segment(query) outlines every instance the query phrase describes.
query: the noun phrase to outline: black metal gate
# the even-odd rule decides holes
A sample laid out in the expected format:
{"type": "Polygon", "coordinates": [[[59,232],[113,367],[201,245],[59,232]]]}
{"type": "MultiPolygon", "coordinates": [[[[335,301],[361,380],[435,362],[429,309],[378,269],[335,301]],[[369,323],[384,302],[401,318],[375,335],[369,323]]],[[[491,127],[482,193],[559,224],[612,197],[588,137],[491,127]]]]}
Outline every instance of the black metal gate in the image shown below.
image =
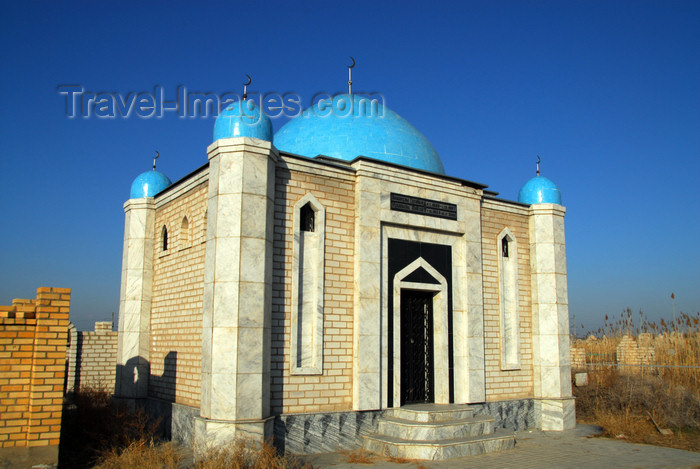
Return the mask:
{"type": "Polygon", "coordinates": [[[408,290],[401,291],[401,404],[434,402],[433,344],[433,292],[427,292],[408,290]]]}

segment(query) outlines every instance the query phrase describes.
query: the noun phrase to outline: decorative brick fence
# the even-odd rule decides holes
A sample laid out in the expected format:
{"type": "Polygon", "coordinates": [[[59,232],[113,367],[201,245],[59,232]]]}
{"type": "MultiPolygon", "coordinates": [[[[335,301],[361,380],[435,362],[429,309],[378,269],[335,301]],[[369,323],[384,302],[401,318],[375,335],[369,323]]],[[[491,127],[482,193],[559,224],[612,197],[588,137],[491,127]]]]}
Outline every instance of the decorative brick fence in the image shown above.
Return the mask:
{"type": "Polygon", "coordinates": [[[36,300],[15,299],[11,306],[0,306],[0,462],[7,462],[13,467],[25,467],[37,464],[57,464],[60,435],[70,300],[70,288],[38,288],[36,300]]]}
{"type": "Polygon", "coordinates": [[[110,393],[114,391],[117,357],[118,333],[112,330],[112,322],[95,322],[95,331],[77,331],[74,325],[70,324],[69,329],[70,343],[66,354],[68,373],[66,381],[66,391],[69,392],[89,388],[105,390],[110,393]]]}
{"type": "MultiPolygon", "coordinates": [[[[614,352],[602,353],[587,353],[582,341],[578,341],[578,347],[573,340],[570,349],[572,369],[585,369],[587,365],[593,364],[612,365],[623,365],[631,368],[622,367],[621,370],[628,372],[635,372],[635,366],[644,365],[651,365],[655,363],[656,353],[653,335],[644,333],[635,338],[627,334],[620,339],[616,346],[612,343],[603,343],[610,340],[604,337],[601,339],[589,338],[588,341],[600,342],[599,347],[591,347],[595,350],[610,350],[614,348],[614,352]]],[[[666,340],[666,336],[659,336],[656,340],[666,340]]]]}
{"type": "Polygon", "coordinates": [[[570,349],[572,370],[585,370],[586,366],[586,353],[585,349],[572,346],[570,349]]]}
{"type": "Polygon", "coordinates": [[[637,340],[630,336],[624,336],[617,347],[616,351],[618,363],[628,365],[646,365],[654,363],[655,353],[655,349],[653,345],[653,340],[650,334],[640,334],[637,340]]]}

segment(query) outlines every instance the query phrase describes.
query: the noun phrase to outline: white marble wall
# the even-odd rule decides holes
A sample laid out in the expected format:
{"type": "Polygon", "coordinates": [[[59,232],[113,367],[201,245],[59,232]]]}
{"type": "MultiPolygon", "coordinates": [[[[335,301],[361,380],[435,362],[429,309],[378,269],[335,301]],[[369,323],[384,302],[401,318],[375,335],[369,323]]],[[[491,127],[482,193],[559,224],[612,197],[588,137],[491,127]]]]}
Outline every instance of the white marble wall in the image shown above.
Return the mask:
{"type": "Polygon", "coordinates": [[[117,396],[127,398],[141,398],[147,396],[149,373],[151,300],[152,296],[155,205],[153,198],[129,199],[124,205],[125,215],[125,225],[120,296],[117,374],[115,392],[117,396]]]}
{"type": "Polygon", "coordinates": [[[501,370],[516,370],[521,368],[520,353],[520,342],[517,263],[518,257],[517,240],[509,229],[505,228],[498,236],[496,249],[499,259],[499,291],[500,313],[501,358],[501,370]],[[508,242],[508,257],[503,257],[502,244],[505,238],[508,242]]]}
{"type": "MultiPolygon", "coordinates": [[[[353,408],[358,411],[385,408],[388,404],[388,313],[387,291],[394,286],[394,279],[388,279],[387,241],[392,238],[446,245],[452,246],[453,318],[455,403],[482,402],[485,398],[482,261],[481,252],[480,203],[481,191],[465,186],[458,182],[414,173],[398,172],[367,161],[360,161],[353,164],[357,172],[356,186],[355,265],[355,320],[353,371],[353,408]],[[458,221],[390,210],[390,192],[449,202],[458,205],[458,221]]],[[[448,383],[436,382],[436,389],[440,389],[448,383]]],[[[437,372],[436,380],[444,379],[437,372]]]]}
{"type": "Polygon", "coordinates": [[[308,193],[295,204],[293,221],[294,227],[292,270],[292,304],[290,358],[291,373],[302,375],[322,374],[323,369],[323,340],[324,328],[323,323],[324,303],[325,229],[325,209],[313,195],[308,193]],[[314,231],[301,231],[300,211],[308,202],[314,210],[314,231]]]}
{"type": "Polygon", "coordinates": [[[277,153],[271,143],[251,138],[232,138],[217,140],[207,149],[210,161],[209,174],[207,241],[205,260],[202,356],[202,383],[201,416],[195,427],[196,441],[221,441],[241,432],[252,435],[265,435],[269,415],[271,279],[274,182],[277,153]]]}
{"type": "Polygon", "coordinates": [[[453,262],[457,262],[467,270],[461,278],[453,279],[455,292],[466,291],[466,299],[464,294],[454,296],[453,316],[455,367],[454,375],[455,385],[455,403],[465,403],[484,402],[486,397],[484,338],[484,319],[483,268],[481,219],[481,193],[471,188],[460,201],[459,209],[465,215],[462,224],[464,231],[464,250],[462,256],[453,258],[453,262]]]}
{"type": "Polygon", "coordinates": [[[386,361],[386,355],[381,353],[382,317],[382,305],[380,299],[380,288],[377,280],[381,278],[380,196],[381,192],[380,181],[358,170],[355,188],[355,259],[354,270],[355,274],[354,297],[355,301],[353,347],[353,410],[372,410],[381,408],[381,396],[386,387],[382,388],[381,363],[386,361]]]}
{"type": "Polygon", "coordinates": [[[397,273],[392,281],[393,295],[393,323],[393,368],[395,370],[393,378],[393,401],[396,407],[401,401],[401,377],[398,371],[402,369],[401,364],[401,343],[402,339],[401,330],[401,290],[405,289],[434,292],[433,303],[433,341],[434,345],[433,358],[433,370],[435,383],[434,396],[434,404],[449,404],[449,355],[448,318],[448,285],[446,279],[424,259],[420,257],[397,273]],[[440,283],[438,284],[429,284],[409,282],[403,280],[421,267],[440,283]]]}
{"type": "Polygon", "coordinates": [[[535,204],[530,207],[530,220],[529,224],[532,286],[534,378],[535,403],[539,421],[543,430],[561,430],[575,426],[574,403],[571,386],[571,367],[569,341],[568,302],[564,220],[565,209],[561,206],[554,204],[535,204]]]}

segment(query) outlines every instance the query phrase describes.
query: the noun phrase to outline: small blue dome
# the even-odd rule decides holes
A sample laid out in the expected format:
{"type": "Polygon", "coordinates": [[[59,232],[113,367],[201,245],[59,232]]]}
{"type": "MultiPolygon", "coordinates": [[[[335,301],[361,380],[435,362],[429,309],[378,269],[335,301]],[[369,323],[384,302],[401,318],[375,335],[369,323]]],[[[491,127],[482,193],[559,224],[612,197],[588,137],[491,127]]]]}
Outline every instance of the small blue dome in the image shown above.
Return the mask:
{"type": "Polygon", "coordinates": [[[323,155],[349,161],[359,156],[364,156],[384,161],[440,174],[444,174],[444,167],[437,153],[426,137],[407,121],[396,113],[377,101],[373,103],[367,98],[352,94],[352,107],[347,93],[333,97],[331,102],[322,100],[305,110],[278,130],[274,137],[274,144],[278,150],[308,157],[323,155]]]}
{"type": "Polygon", "coordinates": [[[172,184],[169,178],[164,174],[156,170],[152,170],[143,173],[136,177],[131,186],[130,198],[134,199],[139,198],[152,197],[172,184]]]}
{"type": "Polygon", "coordinates": [[[518,199],[519,203],[532,204],[549,203],[561,205],[561,194],[554,182],[543,176],[536,176],[528,181],[520,190],[518,199]]]}
{"type": "Polygon", "coordinates": [[[270,120],[252,100],[245,100],[241,112],[241,101],[236,101],[224,109],[219,115],[216,120],[214,128],[214,141],[224,138],[239,137],[251,137],[272,142],[273,138],[272,124],[270,120]]]}

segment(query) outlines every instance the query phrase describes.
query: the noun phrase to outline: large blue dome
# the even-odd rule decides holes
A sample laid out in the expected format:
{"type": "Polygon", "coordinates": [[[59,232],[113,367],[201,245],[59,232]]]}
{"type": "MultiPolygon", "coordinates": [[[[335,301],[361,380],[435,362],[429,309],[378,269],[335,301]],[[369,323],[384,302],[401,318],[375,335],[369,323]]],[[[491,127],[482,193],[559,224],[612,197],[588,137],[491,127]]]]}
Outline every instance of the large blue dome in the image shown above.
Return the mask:
{"type": "Polygon", "coordinates": [[[520,190],[518,199],[519,203],[532,204],[549,203],[561,205],[561,194],[554,182],[543,176],[536,176],[528,181],[520,190]]]}
{"type": "Polygon", "coordinates": [[[268,116],[251,100],[245,100],[241,110],[241,101],[237,101],[225,108],[219,115],[216,120],[214,130],[214,141],[224,138],[239,137],[251,137],[272,142],[273,136],[272,124],[268,116]]]}
{"type": "Polygon", "coordinates": [[[164,174],[156,170],[152,170],[143,173],[136,177],[131,186],[130,198],[135,199],[137,198],[152,197],[172,184],[169,178],[164,174]]]}
{"type": "Polygon", "coordinates": [[[444,167],[437,153],[429,141],[419,131],[403,118],[379,102],[371,103],[369,99],[358,95],[352,95],[352,107],[348,94],[333,96],[332,103],[320,101],[280,128],[274,136],[274,144],[278,150],[308,157],[323,155],[349,161],[359,156],[364,156],[384,161],[440,174],[444,174],[444,167]]]}

